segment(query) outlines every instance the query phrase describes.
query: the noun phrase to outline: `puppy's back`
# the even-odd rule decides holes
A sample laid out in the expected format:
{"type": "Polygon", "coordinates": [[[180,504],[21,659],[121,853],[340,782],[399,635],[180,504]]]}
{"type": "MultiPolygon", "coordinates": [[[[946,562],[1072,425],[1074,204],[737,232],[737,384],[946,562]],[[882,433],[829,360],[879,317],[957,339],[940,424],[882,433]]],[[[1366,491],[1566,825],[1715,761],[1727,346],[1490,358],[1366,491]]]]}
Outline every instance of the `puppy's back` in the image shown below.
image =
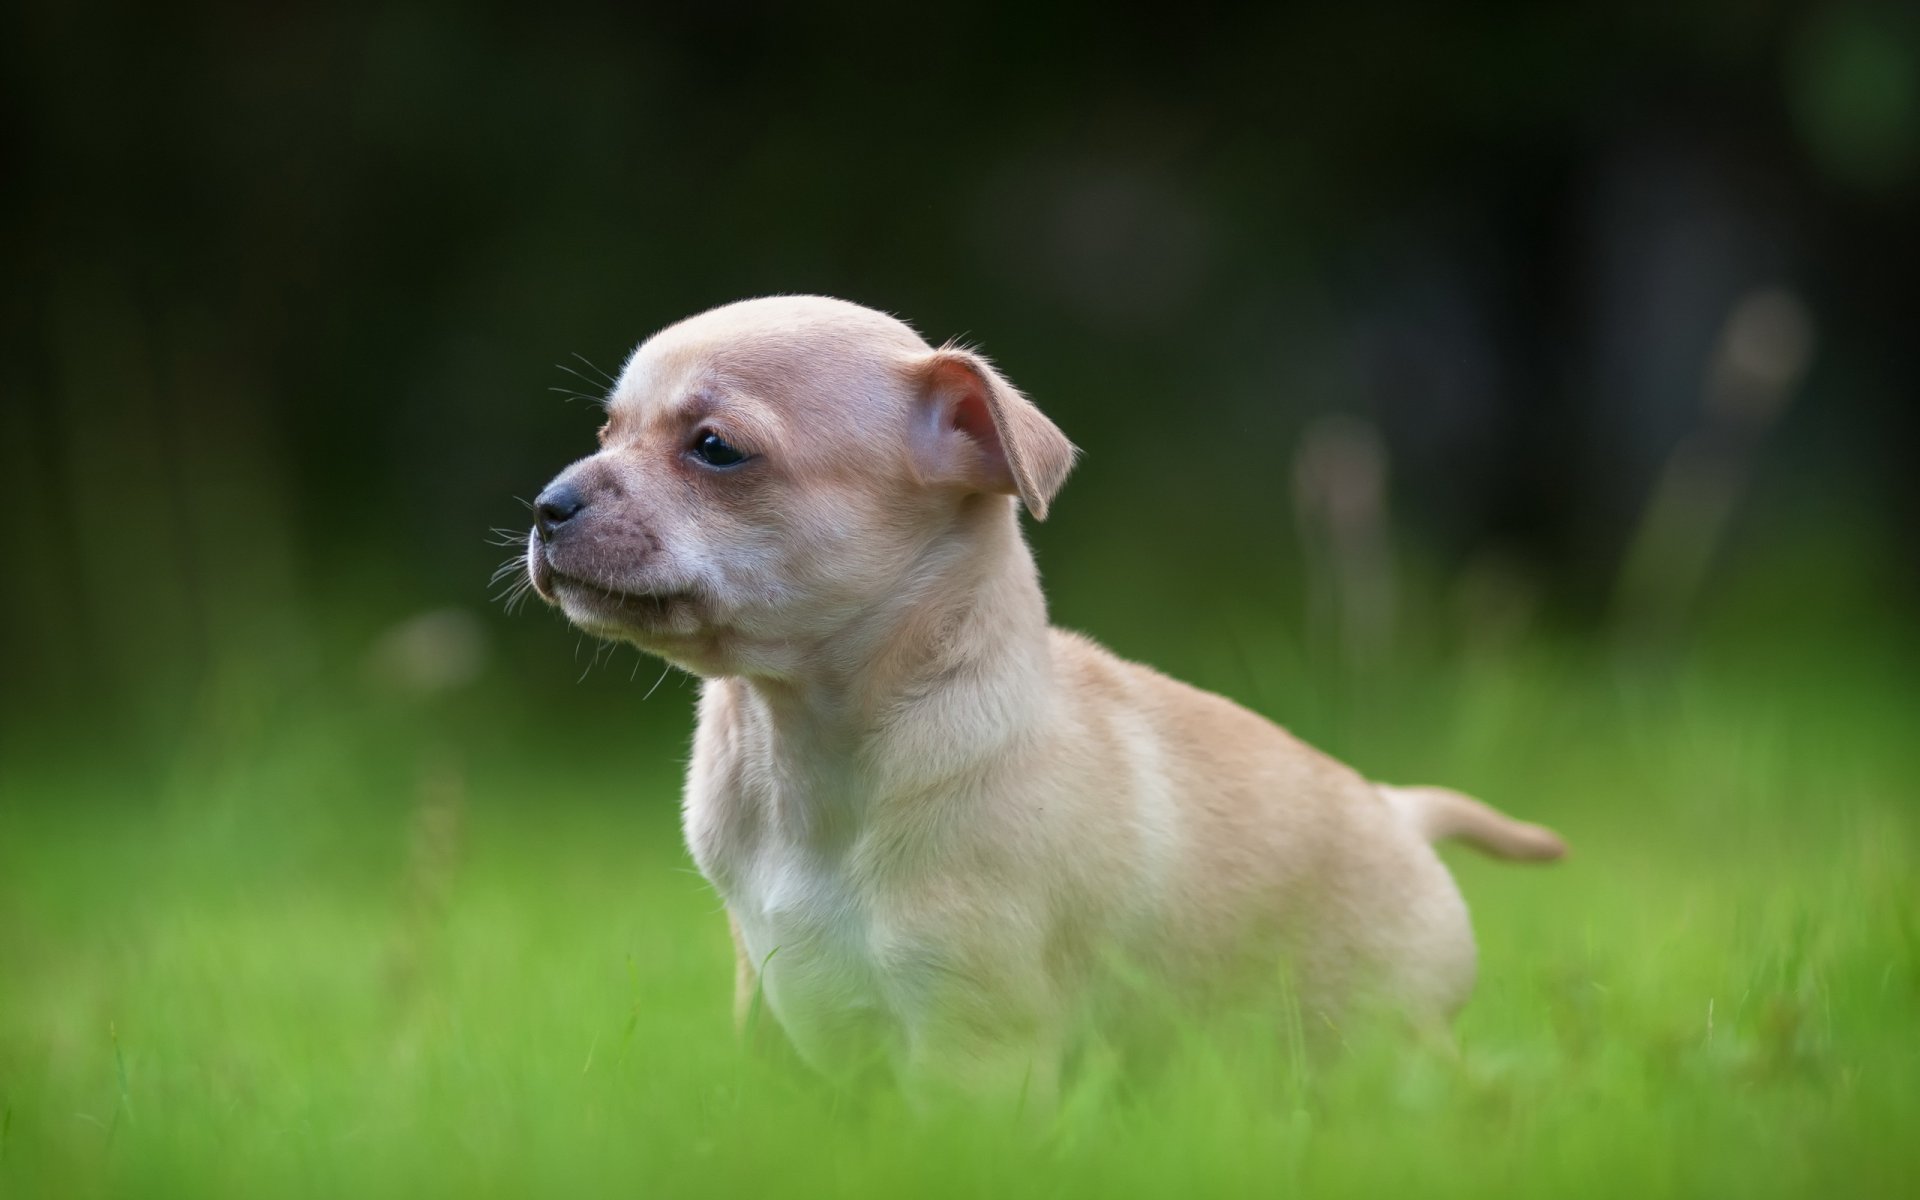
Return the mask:
{"type": "Polygon", "coordinates": [[[1295,976],[1314,982],[1312,1002],[1335,1008],[1358,987],[1381,984],[1426,1006],[1451,1007],[1464,1000],[1472,975],[1472,935],[1456,888],[1432,850],[1361,775],[1257,714],[1229,700],[1118,657],[1080,635],[1055,630],[1052,645],[1062,695],[1078,708],[1077,721],[1105,744],[1115,766],[1096,785],[1112,798],[1108,836],[1136,838],[1144,870],[1130,885],[1155,898],[1153,927],[1134,929],[1129,953],[1152,957],[1171,976],[1218,980],[1224,965],[1236,961],[1255,973],[1267,972],[1277,954],[1293,957],[1295,976]],[[1414,978],[1381,980],[1383,972],[1414,978]]]}

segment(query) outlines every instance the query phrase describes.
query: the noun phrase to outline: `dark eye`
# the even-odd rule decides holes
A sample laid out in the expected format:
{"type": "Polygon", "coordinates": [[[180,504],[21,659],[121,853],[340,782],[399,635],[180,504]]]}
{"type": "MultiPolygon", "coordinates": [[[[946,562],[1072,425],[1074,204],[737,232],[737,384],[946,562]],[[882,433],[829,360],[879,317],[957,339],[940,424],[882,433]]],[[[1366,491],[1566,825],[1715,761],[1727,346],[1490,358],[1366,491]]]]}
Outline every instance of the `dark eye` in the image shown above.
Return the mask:
{"type": "Polygon", "coordinates": [[[749,456],[727,442],[718,435],[709,431],[699,435],[693,447],[694,455],[709,466],[718,467],[729,467],[744,462],[749,456]]]}

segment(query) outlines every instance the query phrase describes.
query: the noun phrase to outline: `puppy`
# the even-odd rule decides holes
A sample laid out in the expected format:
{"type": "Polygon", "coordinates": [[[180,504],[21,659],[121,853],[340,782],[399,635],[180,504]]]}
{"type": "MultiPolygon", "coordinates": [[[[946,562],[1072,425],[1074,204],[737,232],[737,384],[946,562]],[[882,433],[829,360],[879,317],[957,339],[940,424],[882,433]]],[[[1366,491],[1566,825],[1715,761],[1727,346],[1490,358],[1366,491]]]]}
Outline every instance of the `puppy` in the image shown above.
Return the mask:
{"type": "Polygon", "coordinates": [[[629,642],[705,679],[684,798],[684,833],[695,862],[726,903],[737,953],[737,1017],[760,999],[803,1060],[832,1076],[881,1061],[916,1094],[1017,1095],[1048,1105],[1064,1060],[1087,1030],[1127,1025],[1130,989],[1146,984],[1196,1005],[1287,979],[1297,1002],[1323,1026],[1378,1000],[1418,1023],[1441,1028],[1470,993],[1476,958],[1466,907],[1430,843],[1451,836],[1507,859],[1554,859],[1561,841],[1449,790],[1375,785],[1238,705],[1118,658],[1077,634],[1052,628],[1014,502],[1042,520],[1077,456],[1064,434],[978,354],[929,344],[896,318],[832,298],[779,297],[729,304],[658,332],[634,353],[613,389],[598,452],[569,466],[539,495],[526,560],[534,588],[587,633],[629,642]]]}

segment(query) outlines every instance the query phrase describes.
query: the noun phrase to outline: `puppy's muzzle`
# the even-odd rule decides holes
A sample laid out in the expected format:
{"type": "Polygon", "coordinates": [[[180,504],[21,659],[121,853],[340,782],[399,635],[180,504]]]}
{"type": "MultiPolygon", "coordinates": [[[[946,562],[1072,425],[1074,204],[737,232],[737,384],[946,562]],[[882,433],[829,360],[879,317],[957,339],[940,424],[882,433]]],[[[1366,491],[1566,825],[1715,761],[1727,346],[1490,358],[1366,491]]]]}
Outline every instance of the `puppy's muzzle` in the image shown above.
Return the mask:
{"type": "Polygon", "coordinates": [[[567,481],[556,481],[543,491],[535,500],[536,531],[542,543],[550,543],[562,527],[586,508],[586,501],[578,489],[567,481]]]}

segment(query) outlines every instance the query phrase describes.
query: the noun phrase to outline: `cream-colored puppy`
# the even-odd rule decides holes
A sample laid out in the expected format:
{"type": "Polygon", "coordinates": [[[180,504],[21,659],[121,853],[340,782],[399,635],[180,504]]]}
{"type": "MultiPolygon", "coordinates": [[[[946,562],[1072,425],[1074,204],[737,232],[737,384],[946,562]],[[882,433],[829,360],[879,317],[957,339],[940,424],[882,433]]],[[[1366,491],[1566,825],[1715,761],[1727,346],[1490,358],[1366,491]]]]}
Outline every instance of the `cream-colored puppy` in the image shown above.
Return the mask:
{"type": "Polygon", "coordinates": [[[1129,990],[1144,982],[1170,996],[1206,1001],[1288,977],[1300,1003],[1332,1020],[1377,997],[1422,1023],[1442,1024],[1468,997],[1476,959],[1466,908],[1429,842],[1452,835],[1505,858],[1559,856],[1559,839],[1449,791],[1377,786],[1238,705],[1113,656],[1082,636],[1052,628],[1013,499],[1042,519],[1077,454],[1065,435],[976,353],[930,346],[901,321],[846,301],[783,296],[730,304],[660,331],[633,353],[611,395],[600,450],[563,471],[538,498],[527,563],[536,590],[588,633],[630,642],[705,679],[683,807],[686,842],[732,918],[742,1011],[757,992],[802,1058],[829,1074],[888,1062],[911,1088],[1051,1097],[1063,1058],[1090,1025],[1126,1025],[1129,990]]]}

